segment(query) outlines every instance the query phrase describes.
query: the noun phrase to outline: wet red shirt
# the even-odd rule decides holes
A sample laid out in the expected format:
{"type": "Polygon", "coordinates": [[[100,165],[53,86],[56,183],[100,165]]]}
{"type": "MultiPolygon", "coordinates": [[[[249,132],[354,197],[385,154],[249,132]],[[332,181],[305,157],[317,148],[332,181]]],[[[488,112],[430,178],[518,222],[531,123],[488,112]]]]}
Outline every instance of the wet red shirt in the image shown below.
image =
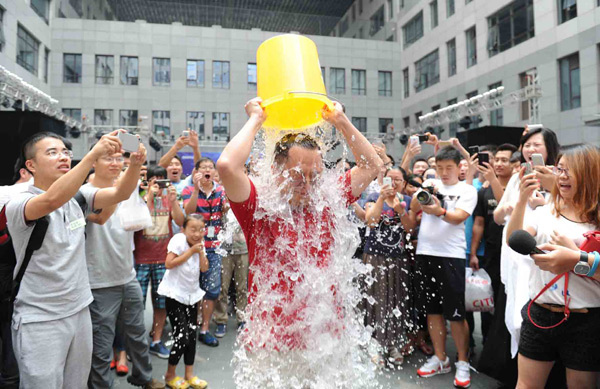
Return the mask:
{"type": "MultiPolygon", "coordinates": [[[[249,253],[249,259],[250,267],[248,279],[249,294],[248,301],[251,305],[256,298],[258,289],[254,282],[256,272],[272,272],[277,271],[276,282],[272,284],[271,289],[282,297],[281,303],[273,307],[272,312],[260,312],[261,319],[266,319],[268,314],[273,325],[272,333],[277,342],[284,342],[289,348],[301,347],[298,334],[291,334],[285,329],[298,320],[302,314],[302,306],[291,312],[287,311],[283,308],[292,300],[297,283],[303,282],[303,276],[299,275],[294,281],[287,274],[297,271],[293,256],[296,250],[306,250],[303,257],[315,260],[318,268],[324,268],[328,266],[330,255],[330,250],[334,243],[332,232],[334,219],[331,214],[332,210],[325,208],[321,213],[306,213],[294,215],[294,220],[304,225],[293,223],[287,223],[280,219],[265,217],[258,219],[254,218],[257,207],[257,193],[253,181],[249,179],[251,187],[249,198],[245,202],[239,203],[230,202],[231,207],[245,235],[249,253]],[[308,247],[297,247],[298,241],[316,243],[308,247]],[[291,251],[286,251],[282,244],[281,236],[285,238],[285,243],[290,247],[291,251]]],[[[343,199],[347,206],[358,199],[352,195],[350,170],[343,176],[343,199]]]]}

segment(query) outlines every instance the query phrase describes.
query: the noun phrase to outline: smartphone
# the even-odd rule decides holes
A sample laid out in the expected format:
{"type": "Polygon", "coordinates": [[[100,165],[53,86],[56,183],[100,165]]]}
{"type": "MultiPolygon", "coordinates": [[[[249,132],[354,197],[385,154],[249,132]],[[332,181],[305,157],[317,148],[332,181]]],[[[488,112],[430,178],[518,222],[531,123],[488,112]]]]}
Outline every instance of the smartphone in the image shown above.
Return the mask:
{"type": "Polygon", "coordinates": [[[533,171],[532,165],[531,164],[527,162],[523,162],[521,165],[521,166],[526,168],[525,169],[524,175],[528,175],[532,173],[533,171]]]}
{"type": "Polygon", "coordinates": [[[170,184],[170,180],[166,179],[159,179],[161,180],[156,180],[155,182],[159,187],[159,188],[163,189],[169,187],[171,183],[170,184]]]}
{"type": "Polygon", "coordinates": [[[488,167],[484,165],[484,161],[485,162],[489,164],[489,155],[487,152],[483,152],[483,153],[478,154],[478,164],[481,166],[488,167]]]}
{"type": "Polygon", "coordinates": [[[429,140],[429,135],[425,135],[427,134],[423,135],[419,135],[418,138],[419,142],[421,143],[425,142],[429,140]]]}
{"type": "Polygon", "coordinates": [[[137,136],[128,133],[120,132],[116,135],[120,140],[122,144],[122,148],[124,151],[131,152],[137,152],[139,148],[140,140],[137,136]]]}
{"type": "Polygon", "coordinates": [[[535,167],[538,166],[545,166],[544,159],[542,155],[537,153],[536,154],[532,154],[531,158],[533,166],[535,167]]]}
{"type": "Polygon", "coordinates": [[[468,151],[471,156],[475,154],[479,154],[479,146],[469,146],[468,149],[468,151]]]}
{"type": "Polygon", "coordinates": [[[182,131],[182,136],[185,137],[189,137],[190,133],[189,131],[185,130],[186,131],[182,131]]]}
{"type": "Polygon", "coordinates": [[[543,128],[543,124],[529,124],[525,127],[529,130],[527,131],[532,131],[538,129],[543,128]]]}
{"type": "Polygon", "coordinates": [[[413,135],[410,138],[410,145],[417,145],[419,142],[420,141],[419,136],[413,135]]]}
{"type": "Polygon", "coordinates": [[[452,142],[448,140],[440,140],[438,143],[439,147],[441,148],[445,147],[452,146],[452,142]]]}
{"type": "Polygon", "coordinates": [[[387,186],[385,185],[392,187],[392,181],[391,177],[384,177],[383,180],[383,186],[387,186]]]}

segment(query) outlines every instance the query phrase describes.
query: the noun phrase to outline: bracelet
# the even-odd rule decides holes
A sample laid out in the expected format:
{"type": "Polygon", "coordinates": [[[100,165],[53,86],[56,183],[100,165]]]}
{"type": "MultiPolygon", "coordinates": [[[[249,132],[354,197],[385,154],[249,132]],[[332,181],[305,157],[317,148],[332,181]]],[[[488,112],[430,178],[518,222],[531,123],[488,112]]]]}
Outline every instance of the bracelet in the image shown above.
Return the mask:
{"type": "Polygon", "coordinates": [[[600,263],[600,252],[599,254],[596,250],[594,253],[593,251],[594,256],[595,256],[593,264],[590,270],[587,275],[588,277],[592,277],[595,273],[600,263]]]}

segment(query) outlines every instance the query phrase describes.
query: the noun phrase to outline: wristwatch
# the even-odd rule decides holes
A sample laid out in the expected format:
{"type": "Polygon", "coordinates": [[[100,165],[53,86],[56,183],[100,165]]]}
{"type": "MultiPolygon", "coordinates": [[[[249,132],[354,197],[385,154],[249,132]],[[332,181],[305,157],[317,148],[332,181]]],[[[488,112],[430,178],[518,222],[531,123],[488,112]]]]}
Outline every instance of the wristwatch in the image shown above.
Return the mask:
{"type": "Polygon", "coordinates": [[[573,270],[573,271],[576,275],[585,276],[590,272],[590,268],[591,268],[588,262],[588,253],[582,251],[580,255],[580,260],[575,266],[573,270]]]}

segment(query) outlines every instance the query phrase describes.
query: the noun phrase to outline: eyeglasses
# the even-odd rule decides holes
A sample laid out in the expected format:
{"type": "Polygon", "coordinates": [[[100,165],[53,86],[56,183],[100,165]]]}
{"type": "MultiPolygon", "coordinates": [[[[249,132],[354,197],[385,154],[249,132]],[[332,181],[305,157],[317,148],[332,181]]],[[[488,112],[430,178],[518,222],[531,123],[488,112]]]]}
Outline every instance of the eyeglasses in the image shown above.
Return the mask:
{"type": "Polygon", "coordinates": [[[72,158],[74,153],[70,150],[65,150],[59,151],[55,149],[51,149],[45,152],[46,156],[50,157],[51,158],[56,158],[60,156],[63,156],[68,158],[72,158]]]}
{"type": "Polygon", "coordinates": [[[554,166],[553,169],[553,174],[557,176],[559,176],[565,173],[565,175],[568,179],[570,177],[569,170],[568,168],[563,168],[558,166],[554,166]]]}
{"type": "Polygon", "coordinates": [[[99,159],[103,160],[102,161],[110,163],[120,163],[124,162],[124,157],[103,157],[99,159]]]}

